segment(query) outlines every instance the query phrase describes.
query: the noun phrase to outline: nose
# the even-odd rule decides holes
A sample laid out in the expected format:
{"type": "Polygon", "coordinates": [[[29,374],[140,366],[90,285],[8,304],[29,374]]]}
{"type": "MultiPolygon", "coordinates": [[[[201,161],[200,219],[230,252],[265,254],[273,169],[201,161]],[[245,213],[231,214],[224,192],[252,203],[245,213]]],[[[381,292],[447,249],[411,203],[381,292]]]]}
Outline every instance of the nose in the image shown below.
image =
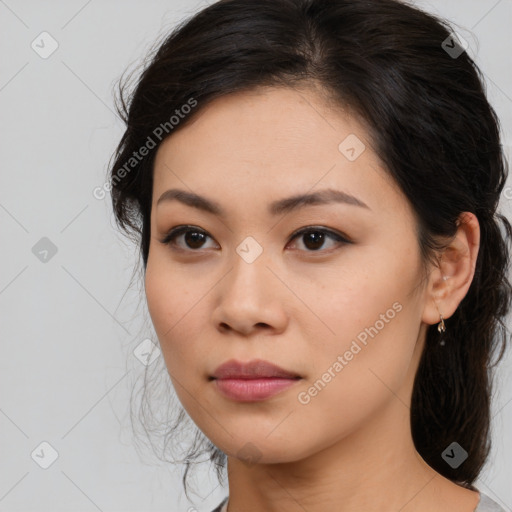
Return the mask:
{"type": "Polygon", "coordinates": [[[287,320],[287,313],[283,296],[285,292],[290,293],[280,279],[276,277],[275,271],[270,269],[267,259],[261,256],[251,263],[245,261],[237,255],[233,261],[233,266],[214,289],[215,296],[215,305],[213,313],[213,320],[217,329],[224,333],[234,331],[247,337],[256,332],[266,331],[271,334],[281,333],[286,328],[287,320]]]}

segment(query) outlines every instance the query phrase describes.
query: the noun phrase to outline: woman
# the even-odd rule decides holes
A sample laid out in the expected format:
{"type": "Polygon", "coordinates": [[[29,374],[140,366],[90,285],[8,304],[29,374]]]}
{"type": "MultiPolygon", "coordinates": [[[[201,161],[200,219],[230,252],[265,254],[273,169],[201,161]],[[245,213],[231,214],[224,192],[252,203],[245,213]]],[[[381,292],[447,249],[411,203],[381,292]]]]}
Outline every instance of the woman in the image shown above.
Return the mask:
{"type": "MultiPolygon", "coordinates": [[[[459,512],[504,510],[473,485],[489,454],[492,355],[507,348],[504,318],[509,309],[512,293],[507,274],[511,225],[496,209],[506,178],[506,164],[499,139],[499,122],[484,93],[479,70],[445,21],[396,0],[222,0],[202,10],[175,30],[153,54],[128,101],[123,87],[121,111],[127,126],[110,169],[112,197],[117,223],[140,243],[147,304],[172,384],[184,409],[203,434],[220,478],[227,464],[229,495],[215,511],[442,511],[459,512]]],[[[198,453],[192,449],[186,470],[198,453]]]]}

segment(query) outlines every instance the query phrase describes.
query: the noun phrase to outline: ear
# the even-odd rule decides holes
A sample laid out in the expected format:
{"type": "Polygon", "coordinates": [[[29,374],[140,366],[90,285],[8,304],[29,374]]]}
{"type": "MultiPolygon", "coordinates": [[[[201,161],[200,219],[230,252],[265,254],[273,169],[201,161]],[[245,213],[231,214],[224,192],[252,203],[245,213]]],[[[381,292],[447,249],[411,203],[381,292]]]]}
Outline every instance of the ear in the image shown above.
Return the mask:
{"type": "Polygon", "coordinates": [[[458,229],[453,239],[442,253],[437,266],[432,269],[429,276],[422,319],[426,324],[435,324],[440,322],[440,314],[446,319],[452,316],[465,296],[473,280],[480,243],[480,228],[477,217],[472,212],[462,212],[457,221],[458,229]]]}

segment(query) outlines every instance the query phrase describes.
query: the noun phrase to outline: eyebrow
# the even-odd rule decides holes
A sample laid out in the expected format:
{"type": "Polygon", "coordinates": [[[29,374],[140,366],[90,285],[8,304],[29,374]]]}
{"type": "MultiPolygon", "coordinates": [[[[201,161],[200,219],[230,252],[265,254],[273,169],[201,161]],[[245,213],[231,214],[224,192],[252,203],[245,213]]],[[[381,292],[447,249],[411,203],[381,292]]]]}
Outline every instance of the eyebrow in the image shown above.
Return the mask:
{"type": "MultiPolygon", "coordinates": [[[[268,207],[269,214],[275,216],[293,211],[309,205],[321,205],[335,203],[342,203],[352,205],[371,210],[369,206],[361,200],[352,195],[342,191],[334,189],[325,189],[314,193],[302,194],[278,200],[271,203],[268,207]]],[[[178,201],[184,204],[207,212],[222,217],[226,216],[225,212],[219,203],[207,198],[188,191],[177,189],[169,189],[160,196],[156,204],[157,206],[163,202],[168,201],[178,201]]]]}

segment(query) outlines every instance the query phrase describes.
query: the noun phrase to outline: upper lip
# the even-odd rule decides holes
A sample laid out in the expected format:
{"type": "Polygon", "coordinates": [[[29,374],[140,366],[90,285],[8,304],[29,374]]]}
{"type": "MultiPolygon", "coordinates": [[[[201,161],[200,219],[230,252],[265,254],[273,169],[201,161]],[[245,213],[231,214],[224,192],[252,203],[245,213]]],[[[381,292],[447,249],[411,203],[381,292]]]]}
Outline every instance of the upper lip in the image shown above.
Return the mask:
{"type": "Polygon", "coordinates": [[[241,362],[232,359],[220,365],[211,376],[216,379],[248,379],[267,378],[271,377],[278,378],[297,378],[301,377],[295,373],[286,370],[274,364],[267,361],[258,359],[250,361],[246,363],[241,362]]]}

